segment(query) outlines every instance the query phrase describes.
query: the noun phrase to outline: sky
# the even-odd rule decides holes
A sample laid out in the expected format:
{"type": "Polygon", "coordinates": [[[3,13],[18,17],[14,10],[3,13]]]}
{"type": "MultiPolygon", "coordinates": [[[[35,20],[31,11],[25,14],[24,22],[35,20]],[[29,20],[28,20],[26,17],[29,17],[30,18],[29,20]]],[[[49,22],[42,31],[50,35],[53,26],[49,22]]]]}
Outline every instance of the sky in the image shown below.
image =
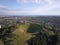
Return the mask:
{"type": "Polygon", "coordinates": [[[35,15],[33,16],[38,15],[44,16],[47,15],[49,16],[49,15],[53,16],[51,15],[55,16],[59,16],[60,14],[60,0],[0,0],[0,15],[24,15],[22,16],[29,15],[35,15]]]}

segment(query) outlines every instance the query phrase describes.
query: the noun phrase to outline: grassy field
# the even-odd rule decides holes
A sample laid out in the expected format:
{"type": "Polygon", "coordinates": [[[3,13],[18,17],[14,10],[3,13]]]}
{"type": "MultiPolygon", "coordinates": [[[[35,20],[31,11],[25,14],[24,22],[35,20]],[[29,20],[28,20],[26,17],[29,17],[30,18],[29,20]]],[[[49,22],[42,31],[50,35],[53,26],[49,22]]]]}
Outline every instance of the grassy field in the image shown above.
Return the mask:
{"type": "Polygon", "coordinates": [[[29,39],[30,39],[32,35],[29,33],[27,33],[27,31],[30,25],[29,23],[23,23],[25,24],[18,25],[15,31],[13,32],[16,36],[14,41],[12,42],[14,42],[13,45],[22,45],[29,39]],[[16,44],[15,43],[16,41],[16,44]]]}
{"type": "Polygon", "coordinates": [[[0,45],[3,45],[3,43],[0,39],[0,45]]]}

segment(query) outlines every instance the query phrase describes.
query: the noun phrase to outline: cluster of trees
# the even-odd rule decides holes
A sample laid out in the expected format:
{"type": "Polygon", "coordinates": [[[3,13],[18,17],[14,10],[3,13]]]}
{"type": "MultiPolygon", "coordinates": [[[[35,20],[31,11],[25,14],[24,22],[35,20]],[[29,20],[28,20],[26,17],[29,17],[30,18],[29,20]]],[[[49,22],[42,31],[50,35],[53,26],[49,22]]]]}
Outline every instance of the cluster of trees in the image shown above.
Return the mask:
{"type": "Polygon", "coordinates": [[[56,35],[50,36],[49,37],[45,34],[43,34],[40,32],[39,34],[35,35],[36,36],[32,38],[27,41],[28,43],[28,45],[57,45],[57,40],[58,42],[57,37],[56,35]]]}
{"type": "Polygon", "coordinates": [[[5,25],[4,27],[0,28],[0,38],[4,45],[12,45],[12,41],[13,41],[14,34],[11,33],[14,31],[14,26],[7,27],[9,26],[5,25]]]}
{"type": "Polygon", "coordinates": [[[58,35],[55,28],[53,26],[47,25],[43,25],[42,27],[42,31],[41,29],[40,32],[34,35],[36,37],[33,37],[27,41],[28,45],[60,45],[60,40],[59,42],[60,38],[59,39],[58,35]]]}

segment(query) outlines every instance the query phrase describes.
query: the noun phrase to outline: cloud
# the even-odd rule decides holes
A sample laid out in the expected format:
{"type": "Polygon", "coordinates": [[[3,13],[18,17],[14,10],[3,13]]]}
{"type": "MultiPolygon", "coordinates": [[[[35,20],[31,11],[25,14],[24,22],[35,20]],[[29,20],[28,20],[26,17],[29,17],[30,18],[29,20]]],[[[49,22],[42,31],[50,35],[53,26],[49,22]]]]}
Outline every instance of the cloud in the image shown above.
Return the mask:
{"type": "MultiPolygon", "coordinates": [[[[23,4],[31,3],[40,4],[44,4],[42,3],[49,4],[53,4],[53,3],[57,1],[55,0],[16,0],[18,3],[23,4]]],[[[58,1],[60,0],[56,0],[58,1]]]]}
{"type": "Polygon", "coordinates": [[[56,3],[57,4],[47,5],[42,7],[42,5],[40,8],[40,6],[32,8],[28,8],[18,9],[12,9],[5,6],[0,6],[0,15],[60,15],[60,9],[59,11],[60,7],[60,4],[59,6],[60,3],[56,3]]]}
{"type": "Polygon", "coordinates": [[[17,2],[21,4],[22,2],[22,4],[29,3],[40,3],[42,1],[40,0],[16,0],[17,2]]]}

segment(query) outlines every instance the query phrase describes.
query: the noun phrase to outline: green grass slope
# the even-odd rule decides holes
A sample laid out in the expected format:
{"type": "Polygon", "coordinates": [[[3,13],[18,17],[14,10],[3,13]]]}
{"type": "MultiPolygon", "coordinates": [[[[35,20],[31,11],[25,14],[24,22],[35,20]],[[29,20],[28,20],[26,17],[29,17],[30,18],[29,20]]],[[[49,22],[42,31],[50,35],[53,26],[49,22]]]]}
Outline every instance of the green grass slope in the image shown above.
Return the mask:
{"type": "Polygon", "coordinates": [[[13,41],[14,43],[13,44],[16,45],[23,45],[26,41],[26,40],[30,39],[32,35],[29,33],[27,33],[27,31],[30,25],[29,23],[23,23],[25,24],[17,25],[17,27],[13,33],[14,34],[16,35],[15,40],[13,41]],[[16,42],[16,44],[14,44],[15,42],[16,42]]]}

